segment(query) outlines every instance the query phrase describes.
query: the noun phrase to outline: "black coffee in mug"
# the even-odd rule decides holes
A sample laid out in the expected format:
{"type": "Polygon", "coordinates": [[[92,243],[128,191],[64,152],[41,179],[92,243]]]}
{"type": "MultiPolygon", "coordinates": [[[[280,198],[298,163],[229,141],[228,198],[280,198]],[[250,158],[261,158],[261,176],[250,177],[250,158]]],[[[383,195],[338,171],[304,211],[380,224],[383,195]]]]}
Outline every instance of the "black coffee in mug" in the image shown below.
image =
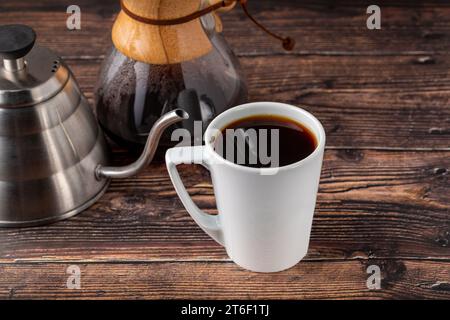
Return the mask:
{"type": "Polygon", "coordinates": [[[249,117],[243,118],[230,124],[223,129],[220,136],[216,138],[214,145],[215,151],[228,160],[237,164],[255,168],[278,167],[289,165],[295,163],[304,159],[314,152],[317,146],[317,140],[313,133],[305,126],[298,122],[286,117],[271,115],[258,115],[249,117]]]}

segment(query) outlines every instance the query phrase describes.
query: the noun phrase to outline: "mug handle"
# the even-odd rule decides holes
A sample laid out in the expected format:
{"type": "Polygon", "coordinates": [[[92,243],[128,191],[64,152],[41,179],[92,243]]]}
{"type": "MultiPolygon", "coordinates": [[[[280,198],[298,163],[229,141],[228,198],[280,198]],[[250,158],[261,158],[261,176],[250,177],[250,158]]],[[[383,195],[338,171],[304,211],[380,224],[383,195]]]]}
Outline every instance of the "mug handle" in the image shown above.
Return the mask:
{"type": "Polygon", "coordinates": [[[176,165],[185,164],[199,164],[206,168],[209,172],[209,163],[204,146],[195,146],[193,147],[180,147],[169,149],[166,153],[165,159],[170,178],[174,186],[177,193],[185,208],[197,224],[211,237],[217,242],[223,246],[224,246],[224,242],[222,228],[221,228],[218,216],[214,216],[201,211],[189,195],[181,179],[176,165]]]}

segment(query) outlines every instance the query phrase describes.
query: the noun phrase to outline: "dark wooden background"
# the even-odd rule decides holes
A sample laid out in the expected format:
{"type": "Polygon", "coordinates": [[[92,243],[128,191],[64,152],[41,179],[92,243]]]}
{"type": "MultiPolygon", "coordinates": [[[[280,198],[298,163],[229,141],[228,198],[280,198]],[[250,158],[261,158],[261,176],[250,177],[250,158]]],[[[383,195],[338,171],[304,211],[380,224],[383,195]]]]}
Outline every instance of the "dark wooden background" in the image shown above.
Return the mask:
{"type": "MultiPolygon", "coordinates": [[[[170,182],[161,158],[137,178],[115,181],[102,199],[87,211],[67,221],[44,227],[24,229],[0,229],[0,298],[32,298],[244,298],[291,298],[450,298],[450,3],[446,1],[377,1],[382,9],[382,30],[370,31],[366,28],[366,8],[370,4],[363,1],[273,0],[269,1],[251,1],[250,7],[255,16],[272,29],[295,37],[298,44],[293,53],[283,52],[278,45],[255,28],[238,9],[224,16],[225,34],[241,61],[248,77],[251,100],[274,100],[303,106],[316,115],[325,125],[328,141],[309,253],[305,260],[290,270],[275,274],[256,274],[241,269],[230,261],[222,248],[201,231],[184,210],[170,182]],[[367,267],[373,264],[380,265],[382,272],[382,290],[370,290],[366,287],[367,267]],[[73,263],[81,268],[82,290],[66,289],[66,268],[73,263]]],[[[86,96],[92,101],[94,84],[101,61],[110,44],[110,29],[118,9],[118,0],[100,1],[76,0],[82,11],[82,30],[69,32],[65,27],[66,9],[73,1],[40,0],[32,1],[0,0],[0,23],[24,23],[36,28],[40,42],[58,52],[72,68],[86,96]]],[[[215,214],[213,190],[207,172],[197,167],[183,167],[182,171],[190,192],[201,208],[215,214]]],[[[117,162],[131,161],[131,155],[117,151],[117,162]]]]}

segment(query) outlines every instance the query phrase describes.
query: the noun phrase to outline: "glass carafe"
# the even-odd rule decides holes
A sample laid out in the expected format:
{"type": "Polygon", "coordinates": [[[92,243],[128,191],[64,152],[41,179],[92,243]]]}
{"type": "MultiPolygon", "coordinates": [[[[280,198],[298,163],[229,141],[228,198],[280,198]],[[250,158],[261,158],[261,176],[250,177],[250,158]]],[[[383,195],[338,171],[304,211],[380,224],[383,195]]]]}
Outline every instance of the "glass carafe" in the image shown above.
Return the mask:
{"type": "MultiPolygon", "coordinates": [[[[201,121],[200,126],[204,130],[214,117],[226,110],[247,101],[247,86],[238,60],[221,33],[221,23],[215,12],[207,14],[195,20],[174,26],[163,26],[147,25],[133,18],[131,12],[151,18],[158,12],[158,18],[175,18],[208,5],[211,0],[144,0],[124,0],[122,9],[113,28],[113,46],[104,60],[96,87],[95,102],[96,113],[100,124],[109,137],[120,145],[132,149],[138,148],[146,142],[149,131],[160,116],[174,108],[182,108],[189,113],[190,119],[176,125],[189,130],[193,138],[194,130],[194,121],[201,121]]],[[[161,145],[173,145],[177,141],[172,141],[171,136],[174,128],[166,132],[161,141],[161,145]]]]}

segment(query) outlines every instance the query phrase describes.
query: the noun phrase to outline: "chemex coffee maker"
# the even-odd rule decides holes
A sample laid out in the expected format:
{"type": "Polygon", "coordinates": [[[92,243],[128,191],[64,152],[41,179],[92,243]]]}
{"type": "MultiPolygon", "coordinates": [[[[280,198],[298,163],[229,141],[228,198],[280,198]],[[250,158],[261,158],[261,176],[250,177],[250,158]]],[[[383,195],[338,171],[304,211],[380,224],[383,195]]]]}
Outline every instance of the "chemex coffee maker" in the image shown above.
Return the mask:
{"type": "MultiPolygon", "coordinates": [[[[70,217],[86,209],[101,197],[112,178],[123,178],[136,175],[150,163],[161,138],[162,144],[170,144],[170,133],[177,125],[192,131],[196,120],[205,125],[223,111],[247,100],[247,89],[238,61],[221,35],[222,26],[216,12],[220,10],[229,10],[238,1],[174,0],[124,0],[113,30],[113,48],[106,58],[98,82],[95,107],[100,126],[67,65],[54,52],[35,44],[36,35],[30,27],[19,25],[0,26],[0,227],[16,227],[42,225],[70,217]],[[103,130],[115,141],[130,147],[139,146],[142,153],[136,162],[124,167],[109,166],[108,148],[103,135],[103,130]],[[170,127],[165,138],[162,133],[170,127]]],[[[286,49],[292,49],[294,41],[271,34],[281,40],[286,49]]],[[[245,0],[240,0],[241,4],[248,16],[254,20],[248,13],[245,0]]]]}
{"type": "MultiPolygon", "coordinates": [[[[231,10],[238,1],[249,18],[268,33],[282,41],[285,49],[291,50],[295,44],[291,39],[278,36],[270,32],[258,23],[247,11],[247,1],[189,0],[121,0],[121,10],[112,29],[113,47],[107,55],[101,70],[96,90],[95,108],[99,123],[108,136],[121,145],[133,149],[145,143],[147,134],[155,122],[161,115],[174,108],[182,108],[190,114],[190,119],[177,125],[189,130],[193,138],[194,120],[201,124],[201,129],[205,129],[217,115],[230,108],[247,102],[247,86],[238,60],[222,35],[222,23],[217,13],[231,10]]],[[[161,144],[172,145],[169,129],[163,137],[161,144]]]]}

